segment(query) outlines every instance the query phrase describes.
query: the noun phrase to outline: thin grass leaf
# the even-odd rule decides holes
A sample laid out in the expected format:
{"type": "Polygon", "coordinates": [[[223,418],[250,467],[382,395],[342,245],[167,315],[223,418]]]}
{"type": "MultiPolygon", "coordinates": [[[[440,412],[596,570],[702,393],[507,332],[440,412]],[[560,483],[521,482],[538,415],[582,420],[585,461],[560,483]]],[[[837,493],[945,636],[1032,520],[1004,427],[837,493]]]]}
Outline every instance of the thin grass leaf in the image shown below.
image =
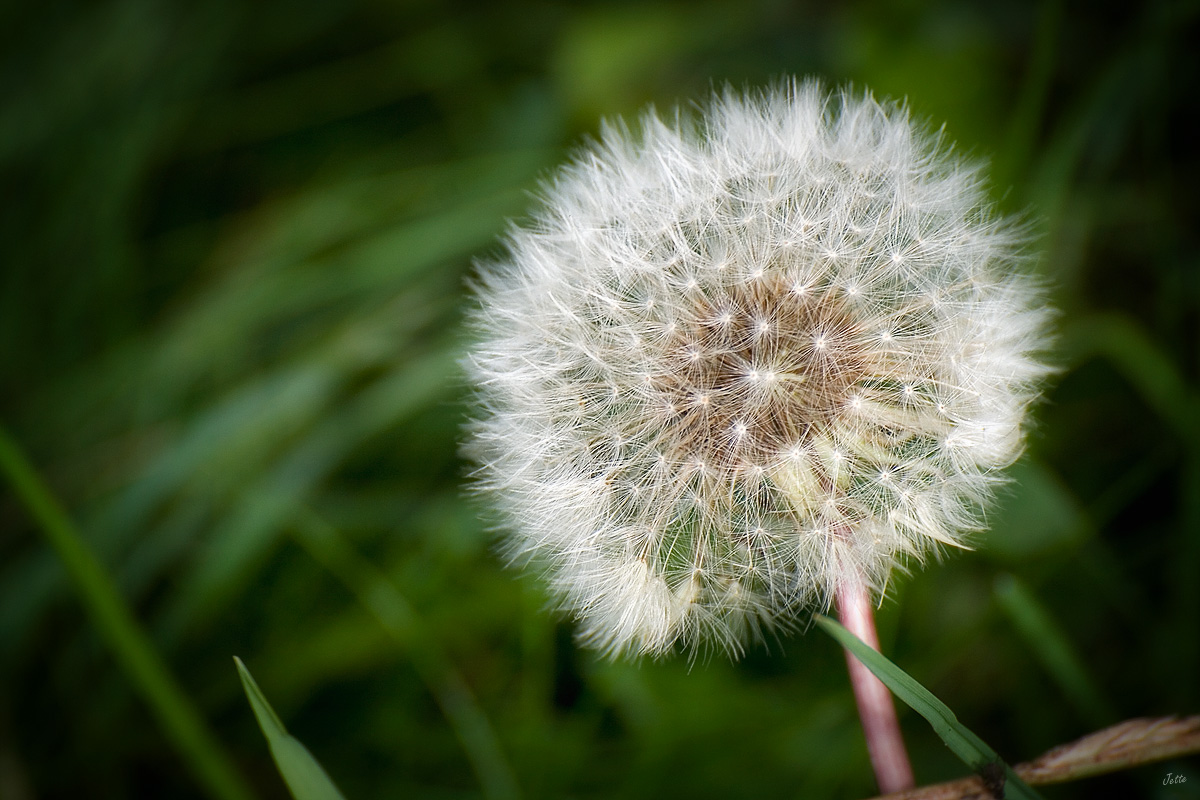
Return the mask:
{"type": "Polygon", "coordinates": [[[1132,21],[1133,34],[1122,49],[1113,54],[1091,80],[1090,86],[1080,91],[1077,98],[1065,112],[1050,139],[1043,147],[1034,171],[1033,182],[1038,194],[1037,205],[1051,216],[1050,230],[1055,230],[1054,219],[1060,216],[1076,181],[1076,174],[1098,136],[1114,137],[1126,135],[1136,119],[1139,109],[1131,100],[1139,95],[1129,90],[1143,77],[1140,71],[1152,54],[1162,48],[1172,26],[1183,24],[1178,20],[1172,20],[1166,5],[1147,4],[1141,11],[1140,18],[1132,21]]]}
{"type": "Polygon", "coordinates": [[[1012,484],[996,511],[989,517],[989,526],[982,538],[984,553],[989,557],[1011,563],[1020,563],[1032,558],[1079,546],[1081,542],[1094,537],[1094,525],[1085,513],[1079,500],[1049,465],[1033,457],[1026,457],[1011,468],[1012,484]]]}
{"type": "Polygon", "coordinates": [[[79,534],[69,516],[8,434],[0,427],[0,470],[9,480],[16,495],[24,505],[60,558],[74,585],[83,606],[137,693],[142,696],[175,748],[210,796],[222,800],[250,800],[253,794],[166,665],[118,591],[111,577],[79,534]]]}
{"type": "Polygon", "coordinates": [[[396,643],[405,650],[422,680],[429,688],[458,738],[481,784],[485,797],[506,800],[520,795],[513,773],[490,721],[476,700],[472,691],[441,645],[426,628],[421,618],[387,575],[356,551],[338,531],[310,510],[297,514],[296,537],[314,559],[338,578],[396,643]]]}
{"type": "Polygon", "coordinates": [[[1006,145],[993,167],[993,178],[997,186],[1004,187],[1017,183],[1017,178],[1024,177],[1030,166],[1030,155],[1034,152],[1039,126],[1043,123],[1058,50],[1057,46],[1062,32],[1063,4],[1060,0],[1044,4],[1039,12],[1034,33],[1033,47],[1023,82],[1009,121],[1006,145]]]}
{"type": "Polygon", "coordinates": [[[1133,318],[1117,313],[1095,313],[1081,319],[1063,330],[1063,348],[1077,364],[1092,356],[1104,357],[1125,376],[1131,386],[1140,393],[1147,404],[1175,429],[1176,433],[1193,447],[1200,447],[1200,423],[1197,416],[1198,400],[1189,388],[1186,379],[1168,355],[1133,318]]]}
{"type": "Polygon", "coordinates": [[[299,740],[290,735],[241,660],[235,656],[234,660],[245,692],[267,742],[278,769],[295,800],[344,800],[343,796],[321,766],[299,740]]]}
{"type": "MultiPolygon", "coordinates": [[[[1013,769],[1029,783],[1036,785],[1054,784],[1090,778],[1155,762],[1192,755],[1200,751],[1200,716],[1144,718],[1129,720],[1090,734],[1072,742],[1053,748],[1032,761],[1019,764],[1013,769]]],[[[873,800],[981,800],[987,790],[979,775],[923,787],[881,797],[873,800]]]]}
{"type": "Polygon", "coordinates": [[[1040,800],[1040,795],[1027,785],[1000,756],[981,739],[958,721],[951,709],[913,678],[831,618],[817,614],[814,621],[861,662],[899,698],[927,720],[948,748],[970,768],[981,775],[988,787],[1002,789],[998,796],[1028,800],[1040,800]]]}
{"type": "Polygon", "coordinates": [[[299,504],[348,457],[356,447],[396,425],[416,411],[433,403],[452,389],[457,363],[445,347],[413,359],[401,368],[375,382],[322,421],[260,477],[254,478],[224,521],[212,532],[197,560],[180,578],[178,587],[164,606],[164,627],[174,636],[189,626],[204,625],[217,618],[253,576],[255,565],[260,564],[281,537],[284,525],[299,504]]]}
{"type": "Polygon", "coordinates": [[[1090,723],[1100,726],[1116,718],[1116,712],[1104,698],[1068,639],[1031,590],[1014,576],[1004,575],[997,579],[994,590],[998,602],[1026,643],[1042,663],[1045,669],[1063,690],[1067,697],[1090,723]]]}

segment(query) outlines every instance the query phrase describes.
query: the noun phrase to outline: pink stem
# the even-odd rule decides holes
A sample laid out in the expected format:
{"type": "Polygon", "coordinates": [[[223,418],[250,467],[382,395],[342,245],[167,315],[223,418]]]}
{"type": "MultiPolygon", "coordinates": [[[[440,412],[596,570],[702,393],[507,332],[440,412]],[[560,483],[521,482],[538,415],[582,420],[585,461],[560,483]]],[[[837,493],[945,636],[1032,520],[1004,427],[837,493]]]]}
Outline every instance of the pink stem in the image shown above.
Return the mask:
{"type": "MultiPolygon", "coordinates": [[[[911,789],[914,785],[914,778],[900,730],[892,697],[887,687],[847,650],[846,655],[849,673],[863,728],[870,758],[881,792],[886,794],[911,789]]],[[[874,621],[873,605],[866,587],[861,580],[843,582],[838,592],[837,602],[841,623],[859,638],[878,651],[879,643],[874,621]]]]}

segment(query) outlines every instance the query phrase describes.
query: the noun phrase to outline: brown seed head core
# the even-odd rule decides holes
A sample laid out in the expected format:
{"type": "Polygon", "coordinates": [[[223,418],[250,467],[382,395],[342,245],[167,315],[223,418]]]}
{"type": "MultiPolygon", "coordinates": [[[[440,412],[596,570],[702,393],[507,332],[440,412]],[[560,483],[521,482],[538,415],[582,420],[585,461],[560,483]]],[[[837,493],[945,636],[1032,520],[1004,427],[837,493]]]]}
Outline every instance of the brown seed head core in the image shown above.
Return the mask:
{"type": "Polygon", "coordinates": [[[854,395],[853,387],[870,372],[863,334],[841,288],[815,287],[762,277],[714,290],[694,290],[688,304],[693,314],[674,323],[664,341],[665,370],[646,381],[666,433],[661,440],[672,444],[674,460],[695,460],[726,469],[766,467],[782,452],[806,444],[854,395]]]}

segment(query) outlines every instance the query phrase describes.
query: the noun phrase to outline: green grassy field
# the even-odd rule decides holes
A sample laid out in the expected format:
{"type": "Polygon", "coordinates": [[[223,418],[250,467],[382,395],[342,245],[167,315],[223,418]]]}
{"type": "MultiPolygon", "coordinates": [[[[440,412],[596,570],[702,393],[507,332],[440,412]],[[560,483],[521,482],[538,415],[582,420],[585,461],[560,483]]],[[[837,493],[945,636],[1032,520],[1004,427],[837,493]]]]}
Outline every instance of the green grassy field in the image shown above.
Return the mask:
{"type": "MultiPolygon", "coordinates": [[[[901,98],[972,156],[990,160],[995,200],[1038,230],[1039,265],[1058,315],[1052,379],[1027,448],[976,546],[897,580],[879,618],[884,650],[1013,763],[1122,718],[1200,711],[1200,254],[1196,134],[1197,4],[820,3],[438,3],[112,0],[102,3],[13,4],[0,11],[0,424],[25,453],[97,560],[92,587],[114,586],[145,639],[79,586],[8,481],[0,482],[0,798],[286,797],[231,660],[240,655],[293,733],[318,757],[349,800],[409,797],[856,798],[875,789],[840,649],[815,628],[752,649],[742,661],[611,663],[574,645],[572,621],[552,612],[537,578],[506,569],[465,485],[458,449],[467,391],[459,370],[472,259],[498,254],[507,219],[521,219],[539,182],[608,117],[703,99],[719,85],[753,86],[794,74],[901,98]],[[175,698],[173,717],[145,698],[175,698]]],[[[1192,758],[1045,790],[1046,798],[1200,797],[1200,760],[1192,758]]],[[[966,774],[924,720],[902,708],[902,723],[921,784],[966,774]]]]}

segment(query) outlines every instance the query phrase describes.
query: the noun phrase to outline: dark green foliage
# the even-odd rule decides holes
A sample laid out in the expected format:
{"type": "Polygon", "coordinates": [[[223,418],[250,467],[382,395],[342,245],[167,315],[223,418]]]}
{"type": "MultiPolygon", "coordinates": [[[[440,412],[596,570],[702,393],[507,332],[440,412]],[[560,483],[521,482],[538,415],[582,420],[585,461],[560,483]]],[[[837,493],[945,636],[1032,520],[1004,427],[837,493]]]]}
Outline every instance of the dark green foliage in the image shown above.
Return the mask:
{"type": "MultiPolygon", "coordinates": [[[[573,646],[571,623],[550,613],[536,580],[505,569],[476,504],[463,494],[461,320],[471,259],[497,252],[506,218],[521,216],[538,181],[605,117],[704,97],[714,84],[761,84],[783,75],[813,75],[901,96],[970,154],[992,159],[996,196],[1008,211],[1027,211],[1052,302],[1061,309],[1054,378],[1025,456],[975,549],[897,579],[879,619],[885,651],[1012,764],[1115,718],[1200,710],[1200,477],[1198,156],[1195,142],[1196,4],[849,3],[363,3],[112,0],[100,3],[11,3],[0,12],[0,419],[64,504],[181,685],[262,798],[286,796],[229,659],[241,655],[291,732],[313,752],[348,798],[506,796],[510,779],[526,797],[856,798],[874,789],[840,650],[825,636],[797,632],[752,650],[742,662],[607,663],[573,646]]],[[[0,797],[201,797],[204,793],[92,625],[61,564],[6,484],[0,490],[0,797]]],[[[1044,791],[1046,798],[1198,796],[1200,763],[1191,760],[1044,791]],[[1168,771],[1189,781],[1164,787],[1168,771]]],[[[919,781],[951,779],[965,770],[920,718],[901,710],[919,781]]]]}

